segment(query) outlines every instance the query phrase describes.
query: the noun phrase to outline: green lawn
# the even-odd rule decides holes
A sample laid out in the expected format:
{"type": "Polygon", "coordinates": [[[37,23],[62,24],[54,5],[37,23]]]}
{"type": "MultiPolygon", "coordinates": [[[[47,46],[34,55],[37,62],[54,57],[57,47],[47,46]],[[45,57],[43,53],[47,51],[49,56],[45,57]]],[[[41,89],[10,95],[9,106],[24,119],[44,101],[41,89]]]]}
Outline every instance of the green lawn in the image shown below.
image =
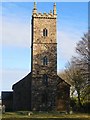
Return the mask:
{"type": "Polygon", "coordinates": [[[31,115],[29,117],[28,112],[7,112],[1,116],[4,118],[1,120],[17,120],[15,119],[22,120],[20,119],[27,120],[32,120],[30,119],[37,120],[46,120],[44,119],[50,120],[48,119],[53,120],[58,120],[56,119],[61,120],[90,120],[90,115],[86,114],[78,114],[80,113],[76,114],[70,114],[72,115],[67,114],[55,113],[56,112],[51,113],[43,112],[35,112],[31,115]]]}

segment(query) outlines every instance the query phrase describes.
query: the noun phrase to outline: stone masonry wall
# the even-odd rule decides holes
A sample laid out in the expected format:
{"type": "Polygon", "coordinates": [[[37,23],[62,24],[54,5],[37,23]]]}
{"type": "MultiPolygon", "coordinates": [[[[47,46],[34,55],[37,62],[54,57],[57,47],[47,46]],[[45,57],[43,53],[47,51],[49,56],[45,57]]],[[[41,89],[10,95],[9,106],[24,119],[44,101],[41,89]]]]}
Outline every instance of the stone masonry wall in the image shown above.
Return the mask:
{"type": "Polygon", "coordinates": [[[57,51],[56,34],[56,18],[53,16],[49,17],[42,15],[42,16],[37,15],[32,17],[32,33],[33,31],[32,40],[32,60],[33,58],[32,67],[32,109],[35,110],[50,110],[55,109],[56,93],[57,77],[57,51]],[[44,84],[43,81],[43,76],[45,73],[48,77],[48,85],[44,84]],[[43,65],[43,58],[46,56],[48,60],[48,64],[47,65],[43,65]],[[46,28],[48,32],[47,36],[43,36],[43,29],[44,29],[46,28]]]}

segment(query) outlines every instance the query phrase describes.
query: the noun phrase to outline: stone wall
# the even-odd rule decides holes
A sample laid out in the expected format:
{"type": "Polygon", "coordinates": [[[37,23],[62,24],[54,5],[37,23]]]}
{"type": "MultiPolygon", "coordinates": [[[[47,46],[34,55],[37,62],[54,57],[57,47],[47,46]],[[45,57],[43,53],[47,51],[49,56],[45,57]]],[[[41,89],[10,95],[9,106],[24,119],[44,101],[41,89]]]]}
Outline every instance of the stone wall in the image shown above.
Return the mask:
{"type": "Polygon", "coordinates": [[[36,4],[34,4],[34,7],[32,17],[32,36],[31,55],[31,73],[29,74],[24,78],[20,81],[13,85],[13,96],[14,94],[13,101],[13,106],[14,110],[31,110],[44,111],[55,110],[64,111],[66,110],[68,106],[67,101],[68,99],[69,101],[69,90],[70,86],[63,80],[57,76],[57,52],[56,29],[56,16],[57,18],[56,11],[56,6],[54,3],[54,8],[53,13],[51,12],[47,14],[46,13],[42,14],[43,13],[37,13],[36,4]],[[44,57],[46,57],[48,63],[44,64],[44,57]],[[44,33],[47,35],[44,35],[43,31],[45,30],[46,28],[47,33],[44,33]]]}
{"type": "Polygon", "coordinates": [[[56,105],[57,111],[59,111],[68,112],[69,114],[70,100],[70,85],[60,78],[59,79],[60,81],[57,85],[57,98],[56,105]]]}
{"type": "Polygon", "coordinates": [[[31,110],[31,73],[28,74],[28,75],[21,80],[15,84],[13,86],[13,110],[15,111],[19,110],[17,111],[22,110],[31,110]]]}
{"type": "Polygon", "coordinates": [[[32,109],[35,110],[54,110],[55,108],[56,94],[57,76],[57,50],[56,33],[56,16],[55,16],[52,14],[43,14],[37,13],[32,16],[32,109]],[[47,75],[48,79],[48,85],[45,85],[43,82],[43,76],[46,75],[47,75]],[[47,57],[48,61],[47,65],[43,65],[43,58],[46,57],[47,57]],[[47,29],[47,36],[44,36],[43,34],[43,30],[46,29],[47,29]]]}
{"type": "Polygon", "coordinates": [[[3,103],[1,104],[5,106],[5,110],[8,111],[12,111],[13,109],[13,92],[9,91],[3,91],[1,95],[2,102],[3,103]]]}

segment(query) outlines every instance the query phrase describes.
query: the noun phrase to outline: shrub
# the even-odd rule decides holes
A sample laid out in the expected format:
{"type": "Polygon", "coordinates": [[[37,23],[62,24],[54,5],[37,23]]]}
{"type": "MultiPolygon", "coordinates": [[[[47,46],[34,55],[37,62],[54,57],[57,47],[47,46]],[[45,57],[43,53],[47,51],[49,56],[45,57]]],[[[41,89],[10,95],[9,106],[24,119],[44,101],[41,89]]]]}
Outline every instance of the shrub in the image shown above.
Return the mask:
{"type": "Polygon", "coordinates": [[[89,110],[90,106],[90,102],[86,102],[84,103],[83,104],[84,112],[86,113],[90,113],[90,108],[89,110]]]}

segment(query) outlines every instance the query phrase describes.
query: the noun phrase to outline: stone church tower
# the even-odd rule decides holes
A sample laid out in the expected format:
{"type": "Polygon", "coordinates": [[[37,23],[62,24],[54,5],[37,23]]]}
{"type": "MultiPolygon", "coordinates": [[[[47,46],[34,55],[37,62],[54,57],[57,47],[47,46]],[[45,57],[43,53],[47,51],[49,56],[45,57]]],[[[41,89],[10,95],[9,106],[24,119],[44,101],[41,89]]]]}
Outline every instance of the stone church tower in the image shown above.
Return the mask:
{"type": "Polygon", "coordinates": [[[54,109],[55,107],[56,98],[56,94],[57,76],[57,49],[56,32],[56,16],[57,18],[56,9],[56,4],[54,4],[53,12],[52,14],[51,10],[49,14],[45,13],[37,13],[37,10],[35,2],[34,5],[32,19],[32,48],[31,46],[32,52],[32,66],[31,70],[32,74],[32,109],[40,110],[54,109]]]}
{"type": "Polygon", "coordinates": [[[56,4],[54,4],[53,9],[53,14],[51,10],[50,13],[39,13],[37,12],[36,3],[34,3],[34,6],[32,16],[32,35],[31,54],[31,72],[25,77],[21,80],[15,84],[13,86],[13,109],[14,111],[21,110],[32,110],[43,111],[52,110],[67,111],[67,110],[69,107],[69,97],[70,85],[60,78],[57,74],[57,49],[56,32],[57,34],[56,27],[57,14],[56,11],[56,4]]]}

